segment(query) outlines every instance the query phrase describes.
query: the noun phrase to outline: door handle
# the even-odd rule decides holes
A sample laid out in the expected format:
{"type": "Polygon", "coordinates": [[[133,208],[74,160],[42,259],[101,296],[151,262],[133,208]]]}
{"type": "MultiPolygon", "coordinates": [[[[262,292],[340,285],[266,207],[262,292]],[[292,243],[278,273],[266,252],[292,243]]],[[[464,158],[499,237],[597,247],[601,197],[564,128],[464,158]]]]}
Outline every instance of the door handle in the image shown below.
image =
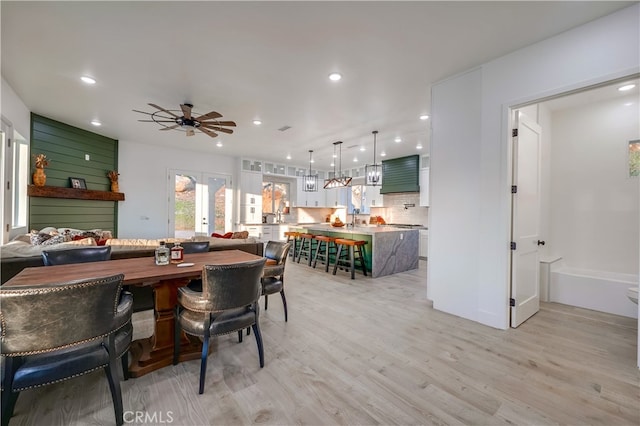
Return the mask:
{"type": "Polygon", "coordinates": [[[538,240],[537,243],[538,246],[543,246],[545,245],[545,241],[541,240],[538,240]]]}

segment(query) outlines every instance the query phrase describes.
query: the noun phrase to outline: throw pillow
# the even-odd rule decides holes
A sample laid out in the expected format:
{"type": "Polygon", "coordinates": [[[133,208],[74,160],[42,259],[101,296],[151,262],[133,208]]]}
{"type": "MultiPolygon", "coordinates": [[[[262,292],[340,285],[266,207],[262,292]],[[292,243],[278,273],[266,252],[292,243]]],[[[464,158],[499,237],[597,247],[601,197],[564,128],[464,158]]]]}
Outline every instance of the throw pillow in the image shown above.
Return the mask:
{"type": "Polygon", "coordinates": [[[52,238],[52,236],[48,234],[44,233],[40,233],[33,231],[30,235],[30,243],[33,245],[42,245],[44,241],[48,240],[48,239],[52,238]]]}
{"type": "Polygon", "coordinates": [[[56,235],[42,242],[41,245],[46,246],[48,246],[58,244],[65,242],[65,237],[62,235],[56,235]]]}
{"type": "Polygon", "coordinates": [[[248,231],[241,231],[239,232],[233,232],[231,238],[234,239],[247,239],[249,235],[248,231]]]}

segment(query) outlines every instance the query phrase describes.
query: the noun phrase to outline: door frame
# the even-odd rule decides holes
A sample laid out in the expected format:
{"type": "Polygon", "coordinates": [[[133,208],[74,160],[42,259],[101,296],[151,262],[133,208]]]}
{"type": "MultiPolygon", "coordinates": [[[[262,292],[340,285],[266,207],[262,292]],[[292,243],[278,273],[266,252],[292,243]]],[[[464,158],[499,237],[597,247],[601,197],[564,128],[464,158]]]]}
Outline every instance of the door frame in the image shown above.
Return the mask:
{"type": "MultiPolygon", "coordinates": [[[[183,169],[167,169],[167,176],[168,213],[167,230],[167,235],[171,236],[175,236],[175,182],[174,178],[176,174],[195,176],[198,183],[207,182],[209,178],[224,178],[226,182],[225,199],[225,231],[232,229],[233,198],[232,183],[232,176],[228,174],[222,173],[217,174],[208,172],[183,169]]],[[[205,232],[195,232],[196,236],[201,234],[210,235],[211,217],[209,209],[208,190],[206,200],[201,200],[204,193],[201,186],[196,186],[196,198],[199,198],[200,203],[206,202],[207,218],[207,228],[205,232]]]]}

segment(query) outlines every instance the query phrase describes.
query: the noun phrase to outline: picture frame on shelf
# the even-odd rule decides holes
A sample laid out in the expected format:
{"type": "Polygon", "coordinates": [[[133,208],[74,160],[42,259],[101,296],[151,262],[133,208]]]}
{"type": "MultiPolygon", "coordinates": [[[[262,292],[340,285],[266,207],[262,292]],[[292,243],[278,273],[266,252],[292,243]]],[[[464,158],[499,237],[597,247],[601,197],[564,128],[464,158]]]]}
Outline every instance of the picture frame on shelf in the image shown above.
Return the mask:
{"type": "Polygon", "coordinates": [[[73,177],[69,177],[70,184],[71,188],[78,189],[87,189],[86,183],[85,179],[81,178],[73,177]]]}

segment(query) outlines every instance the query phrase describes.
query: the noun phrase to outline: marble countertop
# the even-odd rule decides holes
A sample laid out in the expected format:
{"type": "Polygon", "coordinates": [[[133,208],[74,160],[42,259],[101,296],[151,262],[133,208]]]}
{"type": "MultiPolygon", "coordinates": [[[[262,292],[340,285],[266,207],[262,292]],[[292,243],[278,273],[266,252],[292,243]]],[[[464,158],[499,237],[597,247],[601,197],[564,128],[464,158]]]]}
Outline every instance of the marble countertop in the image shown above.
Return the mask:
{"type": "Polygon", "coordinates": [[[418,229],[414,229],[400,228],[388,226],[364,225],[358,225],[354,228],[345,226],[343,227],[334,227],[327,223],[323,224],[301,224],[298,226],[311,230],[346,233],[353,234],[357,234],[370,235],[386,233],[399,232],[418,231],[418,229]]]}

